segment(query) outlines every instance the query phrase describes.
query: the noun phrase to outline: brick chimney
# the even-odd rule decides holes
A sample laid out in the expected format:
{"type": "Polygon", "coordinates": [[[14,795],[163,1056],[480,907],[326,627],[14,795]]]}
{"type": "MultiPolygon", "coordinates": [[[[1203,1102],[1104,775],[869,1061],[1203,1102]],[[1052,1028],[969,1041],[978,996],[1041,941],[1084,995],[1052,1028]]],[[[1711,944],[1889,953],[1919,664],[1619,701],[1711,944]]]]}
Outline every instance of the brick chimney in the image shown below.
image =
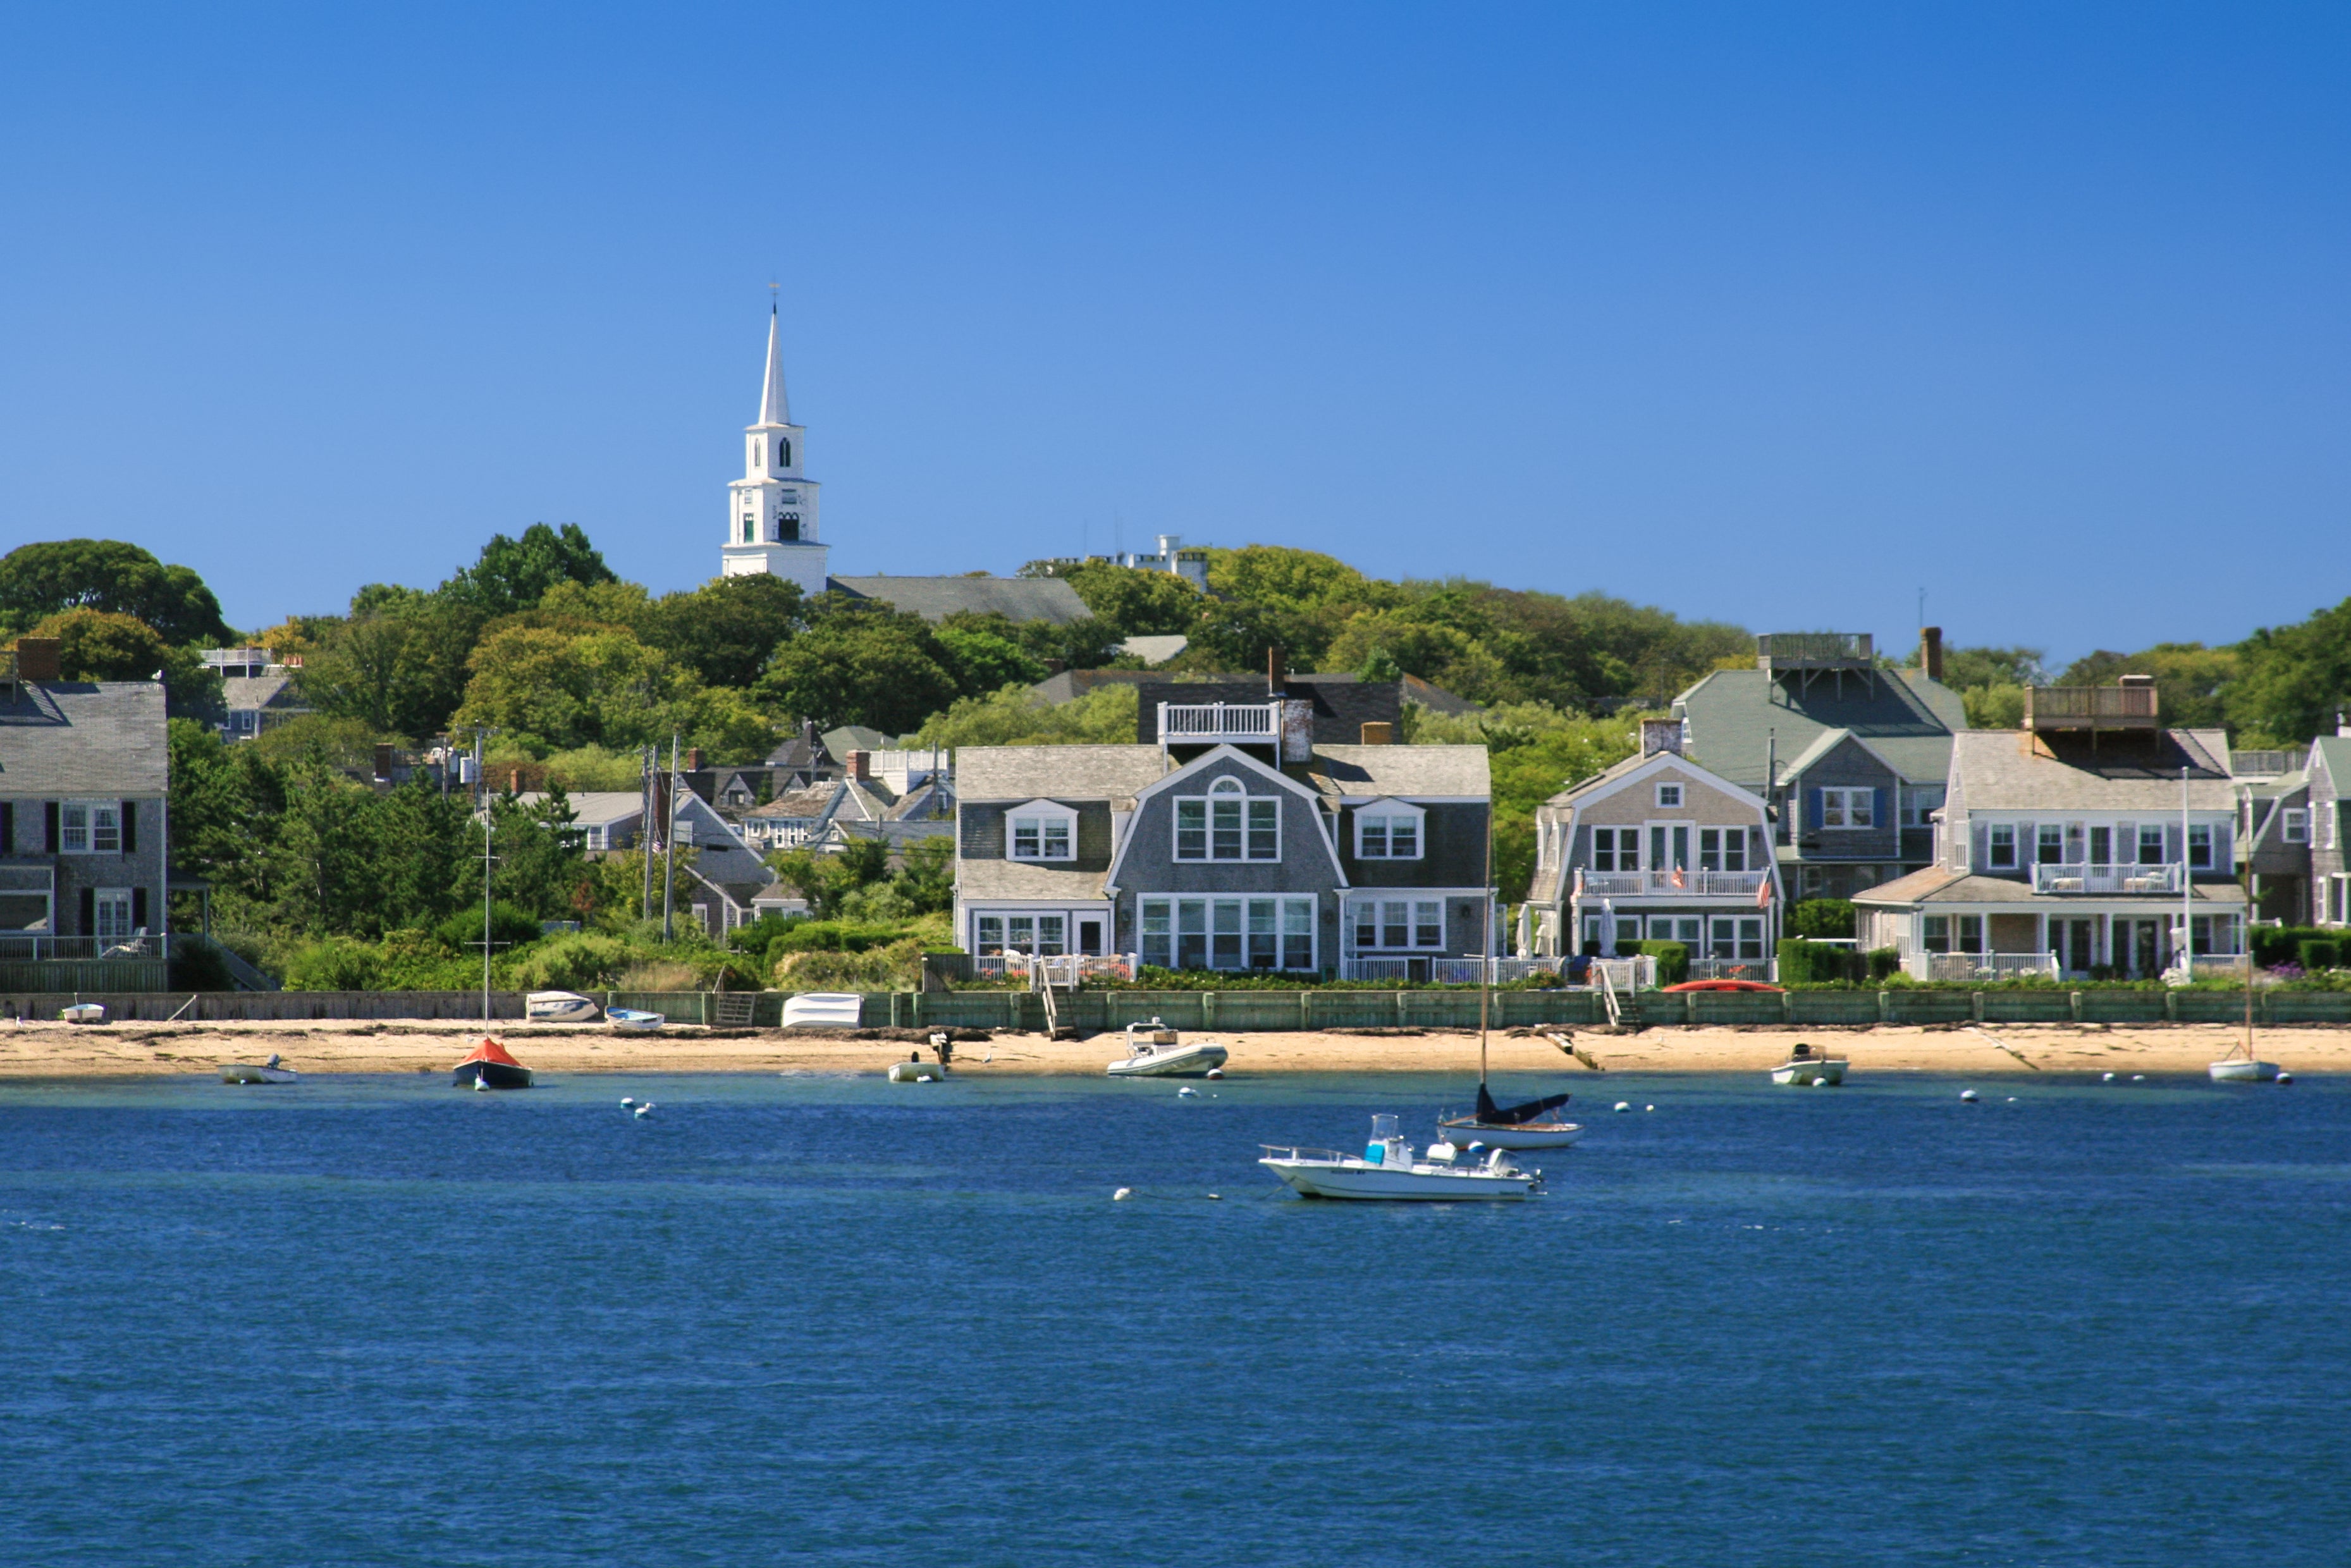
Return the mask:
{"type": "Polygon", "coordinates": [[[1940,683],[1944,677],[1942,631],[1940,627],[1927,627],[1920,631],[1920,666],[1927,678],[1940,683]]]}
{"type": "Polygon", "coordinates": [[[701,747],[690,747],[687,752],[686,768],[687,771],[701,771],[704,766],[704,754],[701,747]]]}
{"type": "Polygon", "coordinates": [[[1387,721],[1366,721],[1361,725],[1361,744],[1367,746],[1385,746],[1394,744],[1394,724],[1387,721]]]}
{"type": "Polygon", "coordinates": [[[861,783],[871,783],[871,753],[864,750],[852,750],[847,759],[849,774],[852,779],[861,783]]]}
{"type": "Polygon", "coordinates": [[[33,682],[56,682],[61,680],[62,643],[60,639],[49,638],[22,637],[16,642],[18,679],[33,682]]]}
{"type": "Polygon", "coordinates": [[[1682,721],[1676,719],[1644,718],[1641,722],[1641,755],[1645,758],[1662,752],[1682,753],[1682,721]]]}
{"type": "Polygon", "coordinates": [[[518,794],[522,792],[522,774],[519,768],[509,769],[508,793],[518,794]]]}
{"type": "Polygon", "coordinates": [[[1268,695],[1270,698],[1280,698],[1286,692],[1286,661],[1284,650],[1278,645],[1269,646],[1267,669],[1268,695]]]}

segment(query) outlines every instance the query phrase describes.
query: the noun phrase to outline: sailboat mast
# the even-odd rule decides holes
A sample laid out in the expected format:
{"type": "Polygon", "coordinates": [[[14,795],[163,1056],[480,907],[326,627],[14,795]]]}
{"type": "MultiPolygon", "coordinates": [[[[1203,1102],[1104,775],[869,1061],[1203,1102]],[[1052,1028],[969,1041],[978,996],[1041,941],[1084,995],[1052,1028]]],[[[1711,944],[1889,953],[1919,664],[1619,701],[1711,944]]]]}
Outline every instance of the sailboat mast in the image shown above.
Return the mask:
{"type": "Polygon", "coordinates": [[[1493,829],[1491,791],[1489,788],[1485,840],[1484,889],[1482,894],[1484,930],[1480,990],[1480,1084],[1485,1086],[1488,1076],[1488,1036],[1494,964],[1495,891],[1493,884],[1493,829]]]}

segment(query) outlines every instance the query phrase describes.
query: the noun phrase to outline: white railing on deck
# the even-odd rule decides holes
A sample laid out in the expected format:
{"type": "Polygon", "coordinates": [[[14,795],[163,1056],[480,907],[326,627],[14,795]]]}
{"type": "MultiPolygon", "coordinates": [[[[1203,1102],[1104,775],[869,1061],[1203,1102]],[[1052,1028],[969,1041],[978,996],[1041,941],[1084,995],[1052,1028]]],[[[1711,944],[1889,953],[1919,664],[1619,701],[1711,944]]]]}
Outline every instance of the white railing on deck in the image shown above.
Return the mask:
{"type": "Polygon", "coordinates": [[[1418,977],[1433,984],[1474,985],[1481,983],[1481,970],[1490,975],[1485,983],[1500,984],[1525,979],[1535,974],[1559,974],[1563,960],[1557,958],[1496,958],[1486,960],[1474,956],[1421,956],[1364,955],[1346,959],[1342,967],[1343,977],[1350,980],[1407,983],[1416,979],[1415,969],[1418,966],[1418,977]]]}
{"type": "Polygon", "coordinates": [[[1625,958],[1594,958],[1591,960],[1588,974],[1590,985],[1604,986],[1619,992],[1658,988],[1657,959],[1649,954],[1625,958]]]}
{"type": "Polygon", "coordinates": [[[29,961],[121,959],[146,960],[167,958],[170,938],[165,935],[142,933],[130,936],[104,937],[83,936],[60,936],[31,932],[0,933],[0,960],[29,961]]]}
{"type": "Polygon", "coordinates": [[[2176,862],[2166,864],[2061,864],[2037,863],[2032,866],[2032,884],[2035,894],[2140,895],[2179,894],[2187,868],[2176,862]]]}
{"type": "Polygon", "coordinates": [[[1905,958],[1905,970],[1912,978],[1923,981],[2011,980],[2037,975],[2054,980],[2060,975],[2055,956],[2048,954],[1963,954],[1912,953],[1905,958]]]}
{"type": "Polygon", "coordinates": [[[1583,898],[1649,896],[1696,897],[1740,897],[1752,899],[1770,874],[1763,871],[1726,872],[1687,869],[1682,871],[1585,872],[1581,887],[1583,898]]]}
{"type": "Polygon", "coordinates": [[[1160,739],[1164,743],[1176,741],[1211,741],[1231,739],[1269,740],[1280,735],[1280,704],[1184,704],[1162,703],[1158,705],[1160,739]]]}
{"type": "Polygon", "coordinates": [[[1693,956],[1689,961],[1689,978],[1693,980],[1708,979],[1743,979],[1771,983],[1776,981],[1776,960],[1770,958],[1730,958],[1693,956]]]}

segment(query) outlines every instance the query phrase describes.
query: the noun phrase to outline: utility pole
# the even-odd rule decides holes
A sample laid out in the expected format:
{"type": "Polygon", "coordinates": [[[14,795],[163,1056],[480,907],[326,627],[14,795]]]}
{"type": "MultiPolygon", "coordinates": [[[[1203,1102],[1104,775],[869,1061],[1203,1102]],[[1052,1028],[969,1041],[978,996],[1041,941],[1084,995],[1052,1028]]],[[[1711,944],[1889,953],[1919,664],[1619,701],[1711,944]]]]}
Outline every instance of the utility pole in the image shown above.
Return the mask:
{"type": "Polygon", "coordinates": [[[655,779],[658,751],[656,745],[649,744],[641,748],[641,830],[639,841],[643,862],[643,887],[640,908],[640,918],[649,917],[653,880],[653,855],[656,841],[654,831],[658,809],[655,779]]]}
{"type": "Polygon", "coordinates": [[[679,736],[674,731],[669,771],[666,780],[664,832],[664,862],[663,940],[665,946],[674,940],[674,907],[675,828],[677,810],[677,766],[679,758],[679,736]]]}

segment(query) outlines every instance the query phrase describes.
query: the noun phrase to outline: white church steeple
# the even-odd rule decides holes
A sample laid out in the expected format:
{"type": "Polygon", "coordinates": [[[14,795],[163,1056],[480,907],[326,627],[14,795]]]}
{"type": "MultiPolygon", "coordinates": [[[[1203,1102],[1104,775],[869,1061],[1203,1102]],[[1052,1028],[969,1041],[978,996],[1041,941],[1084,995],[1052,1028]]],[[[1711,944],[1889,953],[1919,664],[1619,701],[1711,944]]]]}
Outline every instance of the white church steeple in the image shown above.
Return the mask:
{"type": "Polygon", "coordinates": [[[780,354],[779,316],[772,307],[759,419],[747,429],[746,475],[729,484],[727,535],[722,552],[721,576],[769,573],[797,582],[807,595],[822,592],[826,587],[829,547],[819,541],[817,483],[802,476],[805,430],[790,422],[780,354]]]}

